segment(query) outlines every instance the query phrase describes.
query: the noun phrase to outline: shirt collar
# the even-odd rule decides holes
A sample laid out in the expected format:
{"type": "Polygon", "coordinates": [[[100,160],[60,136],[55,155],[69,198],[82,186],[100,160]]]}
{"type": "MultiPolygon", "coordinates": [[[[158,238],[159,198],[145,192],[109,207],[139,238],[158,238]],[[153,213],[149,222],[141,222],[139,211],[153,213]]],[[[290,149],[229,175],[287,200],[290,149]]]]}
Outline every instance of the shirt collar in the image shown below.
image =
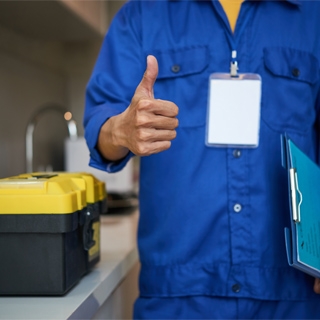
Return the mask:
{"type": "MultiPolygon", "coordinates": [[[[301,4],[301,0],[282,0],[298,6],[301,4]]],[[[198,1],[213,1],[211,0],[195,0],[198,1]]],[[[256,0],[259,1],[271,1],[269,0],[256,0]]],[[[180,1],[178,0],[170,0],[173,1],[180,1]]],[[[251,1],[249,0],[244,0],[247,1],[251,1]]],[[[219,0],[214,0],[217,1],[219,0]]]]}

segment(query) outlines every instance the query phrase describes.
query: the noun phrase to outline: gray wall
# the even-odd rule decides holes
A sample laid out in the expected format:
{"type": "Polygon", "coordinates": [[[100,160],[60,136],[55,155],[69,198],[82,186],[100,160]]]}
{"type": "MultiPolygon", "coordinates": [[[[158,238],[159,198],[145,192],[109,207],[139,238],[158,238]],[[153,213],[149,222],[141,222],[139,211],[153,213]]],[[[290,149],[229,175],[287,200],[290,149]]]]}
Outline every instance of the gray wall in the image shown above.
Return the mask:
{"type": "MultiPolygon", "coordinates": [[[[83,41],[70,42],[39,40],[24,35],[2,25],[0,20],[0,178],[15,175],[26,172],[25,149],[25,135],[27,124],[34,112],[39,108],[48,104],[58,104],[71,111],[78,126],[78,134],[83,136],[82,120],[84,105],[84,99],[85,87],[101,45],[102,37],[98,39],[90,39],[83,41]]],[[[64,120],[57,114],[51,112],[43,116],[39,121],[34,132],[34,171],[43,169],[49,165],[55,170],[63,170],[63,143],[67,133],[67,128],[64,120]]],[[[108,16],[106,26],[123,3],[123,1],[112,1],[107,4],[108,16]]]]}

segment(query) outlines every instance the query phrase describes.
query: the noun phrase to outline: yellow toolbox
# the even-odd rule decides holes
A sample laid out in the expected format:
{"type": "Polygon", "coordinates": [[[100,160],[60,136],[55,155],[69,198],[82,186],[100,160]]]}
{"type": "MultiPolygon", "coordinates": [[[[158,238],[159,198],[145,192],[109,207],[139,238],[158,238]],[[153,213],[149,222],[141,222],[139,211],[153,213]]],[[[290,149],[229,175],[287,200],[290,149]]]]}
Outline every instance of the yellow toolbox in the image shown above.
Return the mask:
{"type": "Polygon", "coordinates": [[[105,184],[88,173],[82,173],[54,172],[50,173],[40,173],[24,174],[0,180],[0,295],[63,295],[79,281],[100,259],[100,215],[106,211],[106,191],[105,184]]]}

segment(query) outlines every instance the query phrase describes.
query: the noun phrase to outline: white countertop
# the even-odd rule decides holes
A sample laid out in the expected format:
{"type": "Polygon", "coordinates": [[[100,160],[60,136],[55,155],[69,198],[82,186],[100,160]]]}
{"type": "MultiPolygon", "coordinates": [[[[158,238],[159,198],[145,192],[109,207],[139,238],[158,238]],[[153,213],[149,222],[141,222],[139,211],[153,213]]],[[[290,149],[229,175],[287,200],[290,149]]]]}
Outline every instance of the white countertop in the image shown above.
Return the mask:
{"type": "Polygon", "coordinates": [[[138,212],[127,215],[101,216],[101,245],[100,262],[93,268],[91,272],[82,278],[78,284],[65,295],[61,297],[0,297],[0,319],[88,319],[92,317],[130,270],[138,262],[138,255],[136,247],[136,232],[138,217],[138,212]]]}

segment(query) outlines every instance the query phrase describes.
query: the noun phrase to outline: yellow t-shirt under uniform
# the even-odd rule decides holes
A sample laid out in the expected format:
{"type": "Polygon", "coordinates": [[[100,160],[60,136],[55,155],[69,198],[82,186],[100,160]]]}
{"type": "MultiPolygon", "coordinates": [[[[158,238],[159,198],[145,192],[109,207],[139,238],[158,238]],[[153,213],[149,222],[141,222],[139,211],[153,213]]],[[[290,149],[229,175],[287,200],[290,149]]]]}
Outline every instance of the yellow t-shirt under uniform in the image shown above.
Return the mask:
{"type": "Polygon", "coordinates": [[[243,1],[244,0],[219,0],[228,18],[229,22],[232,32],[234,32],[235,27],[236,23],[240,10],[241,5],[243,1]]]}

